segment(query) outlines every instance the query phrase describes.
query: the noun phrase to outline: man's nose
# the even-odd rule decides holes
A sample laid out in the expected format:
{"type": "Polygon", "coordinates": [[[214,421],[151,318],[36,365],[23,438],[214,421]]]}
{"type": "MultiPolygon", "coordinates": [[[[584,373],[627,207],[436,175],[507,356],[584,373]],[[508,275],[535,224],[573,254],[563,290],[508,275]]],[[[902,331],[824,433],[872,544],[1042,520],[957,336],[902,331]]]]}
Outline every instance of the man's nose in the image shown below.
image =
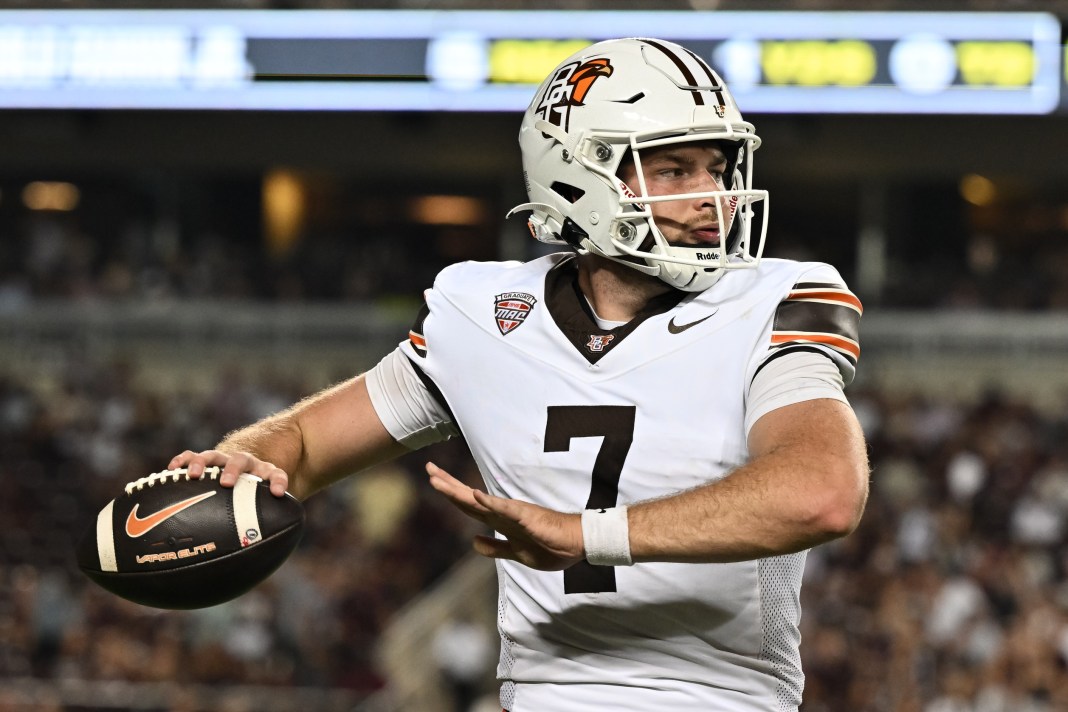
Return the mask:
{"type": "Polygon", "coordinates": [[[722,201],[722,197],[711,194],[723,190],[723,186],[719,180],[712,175],[706,174],[694,182],[690,192],[703,194],[696,199],[698,204],[702,207],[710,207],[714,209],[717,200],[722,201]]]}
{"type": "MultiPolygon", "coordinates": [[[[705,193],[715,191],[723,190],[723,185],[720,179],[714,174],[707,172],[702,172],[695,176],[691,192],[697,193],[698,192],[705,193]]],[[[711,196],[708,200],[712,200],[711,196]]]]}

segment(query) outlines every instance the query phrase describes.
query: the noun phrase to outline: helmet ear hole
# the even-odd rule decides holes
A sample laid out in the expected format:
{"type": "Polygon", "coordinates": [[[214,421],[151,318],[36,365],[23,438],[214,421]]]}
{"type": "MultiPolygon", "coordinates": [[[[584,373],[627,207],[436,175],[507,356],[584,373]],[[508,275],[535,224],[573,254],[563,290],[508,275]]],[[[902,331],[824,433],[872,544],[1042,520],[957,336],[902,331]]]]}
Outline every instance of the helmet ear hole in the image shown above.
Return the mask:
{"type": "Polygon", "coordinates": [[[572,204],[576,202],[583,197],[585,191],[577,187],[560,181],[556,181],[551,184],[550,188],[556,193],[572,204]]]}

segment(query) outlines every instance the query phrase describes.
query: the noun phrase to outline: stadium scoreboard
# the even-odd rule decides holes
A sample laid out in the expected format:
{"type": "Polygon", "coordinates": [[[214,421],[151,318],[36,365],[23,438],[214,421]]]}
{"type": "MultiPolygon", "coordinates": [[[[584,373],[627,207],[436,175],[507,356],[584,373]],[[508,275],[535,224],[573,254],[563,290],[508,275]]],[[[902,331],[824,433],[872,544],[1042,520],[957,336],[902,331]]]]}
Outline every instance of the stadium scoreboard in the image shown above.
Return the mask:
{"type": "Polygon", "coordinates": [[[649,36],[680,42],[707,60],[723,75],[747,113],[1041,114],[1068,110],[1068,62],[1057,17],[1046,13],[984,12],[383,11],[339,10],[1,10],[0,15],[0,108],[73,108],[463,111],[521,111],[529,100],[533,89],[561,59],[593,42],[612,37],[649,36]]]}

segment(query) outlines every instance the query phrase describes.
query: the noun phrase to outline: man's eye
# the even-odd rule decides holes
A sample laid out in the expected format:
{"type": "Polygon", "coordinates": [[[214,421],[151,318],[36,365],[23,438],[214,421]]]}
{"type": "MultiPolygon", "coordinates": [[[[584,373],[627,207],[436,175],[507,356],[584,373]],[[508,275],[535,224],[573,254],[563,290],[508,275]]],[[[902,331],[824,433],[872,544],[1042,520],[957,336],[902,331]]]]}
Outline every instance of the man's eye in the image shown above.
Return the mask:
{"type": "Polygon", "coordinates": [[[724,166],[724,168],[715,168],[710,170],[709,173],[716,181],[721,183],[725,181],[726,170],[724,166]]]}

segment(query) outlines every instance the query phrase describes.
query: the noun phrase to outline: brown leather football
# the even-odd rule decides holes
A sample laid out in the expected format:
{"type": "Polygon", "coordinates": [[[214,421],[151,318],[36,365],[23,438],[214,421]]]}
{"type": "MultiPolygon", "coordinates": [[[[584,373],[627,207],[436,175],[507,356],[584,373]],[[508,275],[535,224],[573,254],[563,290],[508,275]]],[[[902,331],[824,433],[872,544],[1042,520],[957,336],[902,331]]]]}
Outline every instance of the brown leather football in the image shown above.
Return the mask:
{"type": "Polygon", "coordinates": [[[93,581],[114,594],[147,606],[169,609],[203,608],[231,600],[262,582],[290,556],[303,534],[305,515],[302,503],[287,493],[282,497],[272,496],[267,483],[252,475],[242,474],[233,488],[222,487],[218,481],[220,468],[208,468],[200,479],[190,479],[185,468],[156,473],[127,484],[124,492],[105,506],[79,542],[76,553],[79,566],[93,581]]]}

